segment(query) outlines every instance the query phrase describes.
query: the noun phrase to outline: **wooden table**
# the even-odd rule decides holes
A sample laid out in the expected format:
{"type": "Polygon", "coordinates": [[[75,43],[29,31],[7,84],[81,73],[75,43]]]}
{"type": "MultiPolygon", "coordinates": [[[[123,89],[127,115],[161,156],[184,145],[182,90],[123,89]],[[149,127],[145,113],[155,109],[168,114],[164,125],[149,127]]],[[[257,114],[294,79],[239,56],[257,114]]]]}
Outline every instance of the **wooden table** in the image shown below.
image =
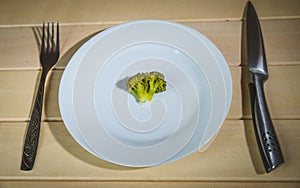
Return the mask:
{"type": "Polygon", "coordinates": [[[247,71],[241,51],[242,22],[245,0],[166,0],[162,1],[158,0],[46,0],[40,1],[28,0],[24,1],[2,0],[0,4],[0,147],[0,188],[15,187],[119,187],[239,187],[300,187],[300,124],[300,0],[286,0],[276,1],[270,0],[252,1],[260,18],[265,41],[269,72],[269,79],[265,85],[268,104],[282,147],[286,163],[271,173],[264,173],[258,154],[252,125],[247,86],[247,71]],[[192,27],[203,33],[216,44],[227,60],[233,79],[233,98],[229,114],[221,130],[212,145],[203,153],[197,152],[181,160],[161,166],[145,168],[130,168],[118,166],[98,159],[79,146],[69,134],[62,121],[58,105],[58,89],[61,76],[68,61],[78,48],[96,32],[117,24],[138,19],[159,19],[173,21],[192,27]],[[39,28],[44,20],[59,20],[61,25],[61,57],[57,65],[47,80],[45,103],[39,148],[34,169],[29,172],[20,171],[21,156],[24,138],[41,70],[39,60],[37,43],[33,30],[39,28]]]}

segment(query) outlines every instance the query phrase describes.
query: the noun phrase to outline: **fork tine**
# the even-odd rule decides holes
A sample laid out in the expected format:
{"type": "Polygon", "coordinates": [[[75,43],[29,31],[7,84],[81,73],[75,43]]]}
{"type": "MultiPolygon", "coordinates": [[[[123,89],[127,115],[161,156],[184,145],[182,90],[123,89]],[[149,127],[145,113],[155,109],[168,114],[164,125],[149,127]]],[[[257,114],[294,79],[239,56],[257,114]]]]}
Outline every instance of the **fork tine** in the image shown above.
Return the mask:
{"type": "Polygon", "coordinates": [[[52,20],[52,30],[51,43],[51,50],[53,53],[54,49],[54,45],[55,47],[54,40],[54,23],[52,20]]]}
{"type": "Polygon", "coordinates": [[[42,35],[41,42],[42,40],[41,47],[41,53],[40,51],[41,55],[42,55],[44,51],[45,43],[45,24],[43,21],[42,35]]]}
{"type": "Polygon", "coordinates": [[[59,31],[59,24],[57,21],[57,30],[56,35],[57,33],[56,40],[56,51],[58,54],[59,57],[60,49],[60,44],[59,31]]]}
{"type": "Polygon", "coordinates": [[[50,26],[49,28],[50,25],[48,21],[47,26],[47,52],[49,52],[50,44],[50,26]]]}

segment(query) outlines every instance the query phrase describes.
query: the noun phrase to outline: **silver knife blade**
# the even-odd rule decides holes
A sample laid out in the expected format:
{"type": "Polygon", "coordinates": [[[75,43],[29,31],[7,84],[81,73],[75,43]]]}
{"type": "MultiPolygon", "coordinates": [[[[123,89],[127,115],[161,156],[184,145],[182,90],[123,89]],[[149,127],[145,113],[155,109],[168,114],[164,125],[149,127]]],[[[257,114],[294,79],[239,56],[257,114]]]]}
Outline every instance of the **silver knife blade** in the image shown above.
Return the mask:
{"type": "Polygon", "coordinates": [[[265,55],[264,45],[263,38],[259,21],[255,10],[251,2],[249,2],[247,6],[246,23],[247,40],[247,44],[248,68],[251,73],[255,73],[264,75],[264,76],[268,77],[268,73],[265,55]]]}
{"type": "Polygon", "coordinates": [[[264,83],[268,78],[268,73],[266,60],[264,47],[263,38],[259,21],[255,10],[251,2],[248,2],[246,10],[246,33],[247,53],[248,69],[250,73],[250,78],[249,89],[251,102],[252,116],[253,122],[254,124],[256,137],[261,156],[266,172],[269,172],[276,168],[284,162],[282,151],[269,112],[264,92],[264,83]]]}

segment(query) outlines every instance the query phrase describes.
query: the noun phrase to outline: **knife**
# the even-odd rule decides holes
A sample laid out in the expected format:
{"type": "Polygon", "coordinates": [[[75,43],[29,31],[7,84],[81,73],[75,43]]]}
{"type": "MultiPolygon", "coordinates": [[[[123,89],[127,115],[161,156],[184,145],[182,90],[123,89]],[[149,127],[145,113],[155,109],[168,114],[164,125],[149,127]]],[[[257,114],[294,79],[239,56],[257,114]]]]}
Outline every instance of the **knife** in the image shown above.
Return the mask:
{"type": "Polygon", "coordinates": [[[267,103],[265,98],[264,89],[264,83],[268,78],[268,73],[266,61],[264,45],[263,38],[259,21],[254,7],[249,0],[246,7],[246,40],[248,69],[250,74],[250,79],[249,88],[251,103],[252,117],[255,129],[256,137],[260,153],[266,172],[270,172],[284,162],[282,151],[269,113],[267,103]]]}

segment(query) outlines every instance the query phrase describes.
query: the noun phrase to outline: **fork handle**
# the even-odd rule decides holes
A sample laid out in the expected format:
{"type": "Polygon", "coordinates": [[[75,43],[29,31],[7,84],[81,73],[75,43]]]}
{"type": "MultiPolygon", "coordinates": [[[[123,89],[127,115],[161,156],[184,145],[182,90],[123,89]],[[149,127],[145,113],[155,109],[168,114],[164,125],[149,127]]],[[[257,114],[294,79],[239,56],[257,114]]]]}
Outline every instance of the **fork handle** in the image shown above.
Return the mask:
{"type": "Polygon", "coordinates": [[[40,132],[40,128],[42,112],[43,104],[44,88],[47,71],[43,70],[41,76],[38,90],[33,109],[28,127],[24,145],[23,152],[21,167],[21,170],[28,171],[32,169],[34,164],[37,152],[39,139],[40,132]]]}

